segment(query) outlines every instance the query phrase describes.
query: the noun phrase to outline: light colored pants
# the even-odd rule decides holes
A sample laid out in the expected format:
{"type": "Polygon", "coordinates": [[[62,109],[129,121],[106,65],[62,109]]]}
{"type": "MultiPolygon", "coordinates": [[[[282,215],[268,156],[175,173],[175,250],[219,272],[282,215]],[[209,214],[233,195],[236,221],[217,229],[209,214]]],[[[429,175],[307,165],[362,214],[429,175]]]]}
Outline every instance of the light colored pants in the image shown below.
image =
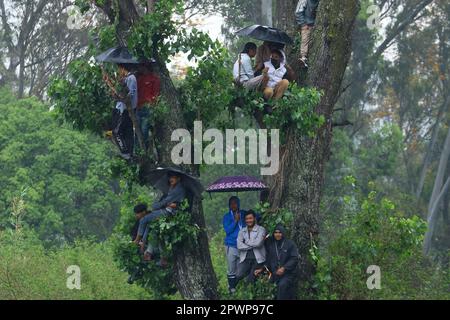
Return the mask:
{"type": "Polygon", "coordinates": [[[266,87],[264,90],[264,97],[267,101],[268,100],[272,98],[276,100],[276,99],[280,99],[283,96],[289,85],[289,81],[285,79],[284,79],[278,83],[274,88],[266,87]]]}
{"type": "Polygon", "coordinates": [[[300,30],[301,36],[301,45],[300,52],[301,58],[306,58],[308,57],[309,49],[311,41],[311,37],[313,26],[303,25],[300,30]]]}
{"type": "Polygon", "coordinates": [[[255,77],[247,81],[242,83],[242,86],[248,90],[252,91],[255,90],[259,90],[262,84],[263,80],[263,75],[262,75],[255,77]]]}
{"type": "Polygon", "coordinates": [[[239,258],[239,252],[237,248],[226,246],[226,251],[227,263],[228,267],[227,272],[228,277],[236,277],[237,272],[237,268],[239,263],[240,256],[239,258]]]}

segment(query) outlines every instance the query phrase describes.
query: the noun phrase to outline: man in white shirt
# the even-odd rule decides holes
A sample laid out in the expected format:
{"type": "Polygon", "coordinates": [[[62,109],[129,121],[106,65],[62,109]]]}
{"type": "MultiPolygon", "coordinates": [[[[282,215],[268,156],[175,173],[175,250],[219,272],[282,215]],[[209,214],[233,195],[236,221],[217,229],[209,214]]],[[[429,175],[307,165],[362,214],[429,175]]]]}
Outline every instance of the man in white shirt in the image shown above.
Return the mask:
{"type": "Polygon", "coordinates": [[[275,48],[272,52],[271,59],[265,62],[265,67],[268,71],[268,75],[269,79],[265,87],[264,92],[264,98],[268,100],[273,98],[275,100],[280,99],[288,88],[290,82],[288,80],[292,81],[296,78],[294,72],[292,68],[286,64],[285,54],[281,51],[275,48]]]}
{"type": "Polygon", "coordinates": [[[256,44],[250,42],[245,45],[243,52],[239,54],[238,59],[234,65],[233,71],[233,75],[236,83],[240,84],[245,88],[249,90],[258,90],[262,88],[264,83],[268,81],[267,74],[267,69],[263,70],[263,74],[259,76],[255,77],[252,61],[252,58],[256,57],[257,48],[256,44]]]}

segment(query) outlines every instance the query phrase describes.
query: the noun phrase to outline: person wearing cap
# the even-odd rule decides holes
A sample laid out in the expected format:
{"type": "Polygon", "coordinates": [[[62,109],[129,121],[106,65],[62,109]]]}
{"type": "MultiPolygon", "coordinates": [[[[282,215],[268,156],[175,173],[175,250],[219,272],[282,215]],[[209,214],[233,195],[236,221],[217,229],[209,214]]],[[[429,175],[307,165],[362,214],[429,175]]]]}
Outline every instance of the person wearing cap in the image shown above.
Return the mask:
{"type": "Polygon", "coordinates": [[[240,258],[237,246],[237,240],[239,231],[245,227],[245,222],[244,218],[246,211],[240,209],[240,199],[236,196],[232,196],[229,200],[229,211],[223,216],[223,226],[226,236],[224,241],[225,245],[227,261],[227,276],[230,294],[236,292],[237,276],[237,270],[240,258]]]}
{"type": "MultiPolygon", "coordinates": [[[[272,274],[271,280],[277,284],[277,300],[291,300],[295,299],[296,293],[295,295],[297,272],[297,267],[299,260],[299,256],[297,247],[293,241],[286,238],[286,229],[281,225],[277,225],[271,237],[267,239],[265,244],[266,252],[266,260],[265,265],[272,274]]],[[[255,276],[258,276],[264,269],[260,268],[255,271],[255,276]]]]}
{"type": "Polygon", "coordinates": [[[266,258],[266,252],[264,242],[266,235],[266,230],[261,226],[257,224],[257,220],[256,213],[252,210],[245,213],[245,220],[246,226],[239,231],[237,242],[237,248],[238,248],[240,257],[236,276],[237,282],[244,278],[251,282],[255,281],[255,271],[263,266],[266,258]]]}
{"type": "Polygon", "coordinates": [[[147,225],[151,222],[159,218],[175,213],[179,206],[183,201],[186,197],[186,191],[181,182],[181,176],[175,172],[170,172],[168,175],[169,190],[160,200],[152,204],[152,212],[140,220],[137,237],[134,241],[135,243],[145,247],[145,241],[148,236],[148,232],[147,225]]]}

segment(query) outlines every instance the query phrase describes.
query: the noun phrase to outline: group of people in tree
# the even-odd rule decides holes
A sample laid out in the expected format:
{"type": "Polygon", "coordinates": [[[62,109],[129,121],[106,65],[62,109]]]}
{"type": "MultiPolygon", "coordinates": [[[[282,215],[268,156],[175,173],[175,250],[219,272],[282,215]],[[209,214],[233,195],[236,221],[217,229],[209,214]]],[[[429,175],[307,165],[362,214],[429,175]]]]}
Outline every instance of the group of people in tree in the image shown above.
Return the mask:
{"type": "MultiPolygon", "coordinates": [[[[266,102],[271,99],[276,100],[282,98],[288,87],[290,82],[294,81],[296,77],[294,70],[288,63],[284,49],[285,45],[277,42],[264,41],[262,45],[258,47],[254,42],[247,42],[234,65],[233,74],[235,83],[251,91],[261,91],[266,102]],[[253,58],[255,58],[255,64],[251,63],[253,58]]],[[[301,38],[301,42],[300,55],[298,61],[304,68],[308,68],[308,54],[311,41],[311,35],[315,22],[317,9],[319,0],[299,0],[295,14],[301,38]]]]}
{"type": "Polygon", "coordinates": [[[150,146],[151,125],[153,119],[152,114],[152,110],[160,95],[161,83],[159,76],[153,70],[152,61],[146,61],[140,64],[118,64],[118,75],[120,84],[121,92],[117,92],[115,86],[106,74],[104,76],[105,83],[110,87],[112,95],[117,101],[112,117],[112,130],[106,134],[112,137],[114,142],[118,147],[123,158],[127,160],[131,159],[134,153],[134,147],[138,139],[135,133],[131,116],[125,102],[128,101],[136,117],[137,124],[142,134],[143,140],[143,144],[147,150],[150,146]]]}
{"type": "MultiPolygon", "coordinates": [[[[223,218],[223,227],[226,233],[225,245],[228,268],[227,274],[230,294],[235,293],[238,282],[244,279],[251,283],[261,276],[266,275],[277,285],[278,290],[277,299],[295,299],[297,266],[299,257],[297,248],[293,241],[287,239],[285,227],[278,225],[270,236],[264,227],[258,224],[260,216],[252,210],[245,211],[240,208],[240,199],[232,196],[229,200],[229,210],[223,218]]],[[[104,79],[117,101],[113,114],[112,130],[108,133],[120,149],[122,157],[128,160],[133,157],[135,141],[138,140],[134,126],[139,128],[142,135],[144,148],[149,148],[152,107],[159,97],[161,84],[159,76],[153,70],[151,61],[138,64],[119,64],[120,92],[117,92],[113,82],[105,75],[104,79]],[[135,124],[131,115],[135,116],[135,124]]],[[[280,99],[288,88],[290,82],[296,79],[292,68],[287,62],[283,44],[265,41],[259,47],[254,43],[248,41],[233,67],[233,74],[236,84],[250,90],[261,91],[265,100],[280,99]],[[251,61],[255,58],[255,66],[251,61]]],[[[159,218],[175,214],[179,209],[187,194],[181,181],[181,177],[176,171],[168,174],[169,189],[159,201],[153,203],[150,211],[145,204],[139,204],[134,209],[136,221],[131,232],[132,241],[136,244],[145,262],[156,261],[159,256],[158,266],[167,267],[167,259],[161,255],[162,251],[154,232],[152,232],[150,223],[159,218]]],[[[296,15],[302,39],[299,61],[306,69],[312,28],[314,24],[318,0],[299,0],[296,15]]]]}
{"type": "MultiPolygon", "coordinates": [[[[253,283],[261,276],[268,276],[272,282],[277,285],[277,299],[286,300],[295,298],[297,267],[299,257],[297,248],[293,241],[286,238],[286,229],[281,225],[277,225],[272,234],[268,235],[266,229],[258,223],[260,215],[251,210],[246,211],[240,208],[240,200],[236,195],[229,199],[229,211],[223,216],[223,226],[226,236],[224,240],[228,269],[227,274],[229,290],[231,294],[235,293],[238,282],[244,279],[249,283],[253,283]]],[[[145,263],[154,261],[158,266],[164,268],[168,265],[167,258],[162,255],[162,250],[155,232],[152,232],[150,222],[162,217],[176,214],[180,209],[180,205],[186,198],[187,192],[181,181],[181,176],[176,172],[170,172],[168,176],[169,190],[159,201],[154,202],[149,210],[146,204],[139,204],[134,209],[136,221],[131,231],[131,238],[138,247],[139,253],[145,263]]]]}

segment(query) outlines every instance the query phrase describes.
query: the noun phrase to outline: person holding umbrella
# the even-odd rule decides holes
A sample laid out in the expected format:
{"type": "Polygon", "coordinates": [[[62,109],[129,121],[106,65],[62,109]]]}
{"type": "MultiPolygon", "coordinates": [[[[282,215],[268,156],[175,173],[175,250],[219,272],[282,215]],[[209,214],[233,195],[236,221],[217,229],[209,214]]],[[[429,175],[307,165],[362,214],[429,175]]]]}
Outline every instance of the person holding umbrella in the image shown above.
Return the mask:
{"type": "Polygon", "coordinates": [[[245,222],[244,218],[246,211],[240,209],[240,199],[236,196],[232,196],[229,200],[229,211],[224,215],[223,220],[223,226],[226,236],[224,241],[225,245],[227,261],[227,274],[229,289],[230,293],[235,293],[236,289],[237,281],[237,269],[239,261],[239,252],[237,246],[237,240],[239,232],[245,226],[245,222]]]}
{"type": "MultiPolygon", "coordinates": [[[[295,292],[297,273],[297,267],[299,260],[298,250],[297,247],[293,241],[286,238],[286,229],[281,225],[277,225],[271,237],[267,239],[265,244],[266,252],[266,266],[272,274],[271,280],[277,285],[277,300],[291,300],[295,299],[295,292]]],[[[255,271],[255,276],[257,276],[263,272],[265,268],[260,268],[255,271]]]]}
{"type": "Polygon", "coordinates": [[[299,0],[296,10],[296,21],[299,27],[299,31],[301,36],[301,45],[299,62],[306,68],[309,68],[307,63],[312,31],[315,24],[317,9],[319,4],[319,0],[299,0]]]}

